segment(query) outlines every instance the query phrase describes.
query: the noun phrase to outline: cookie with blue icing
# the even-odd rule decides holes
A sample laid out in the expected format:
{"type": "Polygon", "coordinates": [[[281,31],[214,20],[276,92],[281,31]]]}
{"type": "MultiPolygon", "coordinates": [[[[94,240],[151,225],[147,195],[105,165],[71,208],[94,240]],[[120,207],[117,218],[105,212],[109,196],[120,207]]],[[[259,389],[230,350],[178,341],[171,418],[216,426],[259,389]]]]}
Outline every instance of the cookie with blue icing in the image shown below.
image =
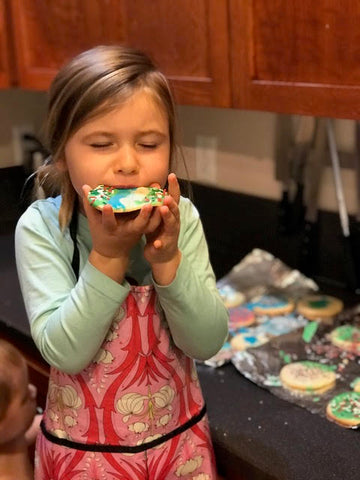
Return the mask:
{"type": "Polygon", "coordinates": [[[139,210],[145,205],[149,204],[155,207],[163,205],[164,199],[167,194],[165,190],[159,188],[149,187],[141,187],[125,189],[120,189],[110,186],[100,185],[89,191],[88,198],[90,205],[99,210],[103,209],[105,205],[111,205],[115,213],[124,213],[139,210]]]}
{"type": "Polygon", "coordinates": [[[253,310],[256,315],[270,315],[268,316],[290,313],[294,308],[294,303],[292,300],[280,295],[275,295],[265,294],[254,299],[246,305],[247,307],[253,310]]]}
{"type": "Polygon", "coordinates": [[[229,285],[223,285],[222,287],[218,287],[218,290],[221,297],[225,306],[228,308],[233,308],[242,304],[245,300],[245,295],[231,286],[229,285]]]}

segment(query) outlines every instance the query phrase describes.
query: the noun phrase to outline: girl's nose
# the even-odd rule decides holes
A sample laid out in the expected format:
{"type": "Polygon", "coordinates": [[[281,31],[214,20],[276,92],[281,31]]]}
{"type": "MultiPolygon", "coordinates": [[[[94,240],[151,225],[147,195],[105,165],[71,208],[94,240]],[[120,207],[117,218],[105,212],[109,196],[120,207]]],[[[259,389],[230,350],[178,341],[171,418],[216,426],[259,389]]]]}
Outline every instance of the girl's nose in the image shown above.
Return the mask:
{"type": "Polygon", "coordinates": [[[133,147],[129,146],[124,146],[117,154],[115,163],[115,167],[116,171],[125,174],[133,174],[138,172],[138,166],[137,155],[136,151],[133,147]]]}

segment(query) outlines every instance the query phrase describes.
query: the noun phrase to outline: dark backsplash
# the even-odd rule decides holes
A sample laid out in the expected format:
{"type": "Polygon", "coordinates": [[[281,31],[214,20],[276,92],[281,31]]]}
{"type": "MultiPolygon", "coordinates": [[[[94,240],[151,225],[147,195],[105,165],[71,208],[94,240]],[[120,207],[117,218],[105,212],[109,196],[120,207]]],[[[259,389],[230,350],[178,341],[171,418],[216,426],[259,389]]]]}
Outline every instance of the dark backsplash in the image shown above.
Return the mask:
{"type": "Polygon", "coordinates": [[[0,168],[0,233],[8,233],[12,232],[22,211],[20,200],[22,190],[26,177],[23,167],[19,166],[20,167],[0,168]]]}
{"type": "MultiPolygon", "coordinates": [[[[254,248],[264,249],[279,258],[292,268],[302,270],[300,251],[304,237],[302,225],[291,234],[279,233],[279,202],[243,194],[226,191],[219,189],[193,184],[193,200],[200,213],[208,242],[212,264],[217,278],[221,278],[248,253],[254,248]]],[[[312,274],[306,273],[320,283],[346,288],[348,283],[348,274],[344,257],[344,245],[339,218],[336,213],[320,212],[317,226],[318,230],[317,248],[313,250],[312,265],[312,274]]]]}

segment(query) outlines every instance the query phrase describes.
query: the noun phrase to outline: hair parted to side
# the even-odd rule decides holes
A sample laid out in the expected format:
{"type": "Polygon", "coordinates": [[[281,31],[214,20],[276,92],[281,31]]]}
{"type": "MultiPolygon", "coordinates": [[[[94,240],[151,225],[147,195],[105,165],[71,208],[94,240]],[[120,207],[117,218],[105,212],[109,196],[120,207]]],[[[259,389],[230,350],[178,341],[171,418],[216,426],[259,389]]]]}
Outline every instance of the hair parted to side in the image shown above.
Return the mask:
{"type": "Polygon", "coordinates": [[[0,423],[6,415],[9,406],[14,396],[16,387],[14,383],[14,370],[18,370],[27,367],[24,359],[20,352],[10,343],[0,338],[0,423]]]}
{"type": "Polygon", "coordinates": [[[88,120],[102,113],[109,111],[117,105],[128,98],[139,88],[146,88],[152,94],[168,115],[170,143],[170,152],[169,167],[173,168],[178,146],[176,140],[176,121],[175,106],[169,85],[165,77],[155,66],[151,59],[141,51],[125,46],[112,46],[99,46],[86,51],[74,58],[59,71],[50,88],[49,93],[47,118],[45,126],[45,145],[51,156],[51,161],[39,169],[37,175],[37,182],[43,189],[47,197],[59,193],[63,196],[59,214],[59,224],[63,231],[69,224],[74,206],[76,195],[68,174],[57,167],[57,161],[63,157],[65,146],[70,137],[88,120]]]}

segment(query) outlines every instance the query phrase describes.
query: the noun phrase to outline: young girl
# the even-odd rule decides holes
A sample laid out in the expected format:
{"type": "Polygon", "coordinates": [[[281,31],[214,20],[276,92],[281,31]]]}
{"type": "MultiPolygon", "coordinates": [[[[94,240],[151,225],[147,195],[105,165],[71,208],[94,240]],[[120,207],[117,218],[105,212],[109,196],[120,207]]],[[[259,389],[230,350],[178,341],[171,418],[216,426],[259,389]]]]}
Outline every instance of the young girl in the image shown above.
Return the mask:
{"type": "Polygon", "coordinates": [[[227,331],[227,313],[218,294],[198,213],[190,201],[181,197],[176,175],[171,172],[175,151],[175,117],[173,101],[165,78],[144,54],[126,47],[109,46],[94,48],[76,57],[58,73],[50,90],[47,131],[51,161],[39,173],[39,180],[47,191],[50,179],[55,187],[60,184],[61,196],[35,201],[20,219],[16,232],[16,251],[18,271],[33,338],[51,370],[46,410],[37,444],[36,479],[186,479],[207,480],[216,478],[215,467],[204,402],[192,359],[206,359],[215,354],[223,344],[227,331]],[[138,214],[115,214],[108,205],[101,213],[89,205],[85,195],[99,184],[125,188],[144,186],[167,187],[169,194],[161,207],[144,206],[138,214]]]}
{"type": "Polygon", "coordinates": [[[28,382],[28,367],[20,352],[8,342],[0,339],[0,480],[33,480],[33,468],[30,461],[29,452],[29,446],[33,444],[38,433],[41,416],[36,414],[36,388],[28,382]]]}

